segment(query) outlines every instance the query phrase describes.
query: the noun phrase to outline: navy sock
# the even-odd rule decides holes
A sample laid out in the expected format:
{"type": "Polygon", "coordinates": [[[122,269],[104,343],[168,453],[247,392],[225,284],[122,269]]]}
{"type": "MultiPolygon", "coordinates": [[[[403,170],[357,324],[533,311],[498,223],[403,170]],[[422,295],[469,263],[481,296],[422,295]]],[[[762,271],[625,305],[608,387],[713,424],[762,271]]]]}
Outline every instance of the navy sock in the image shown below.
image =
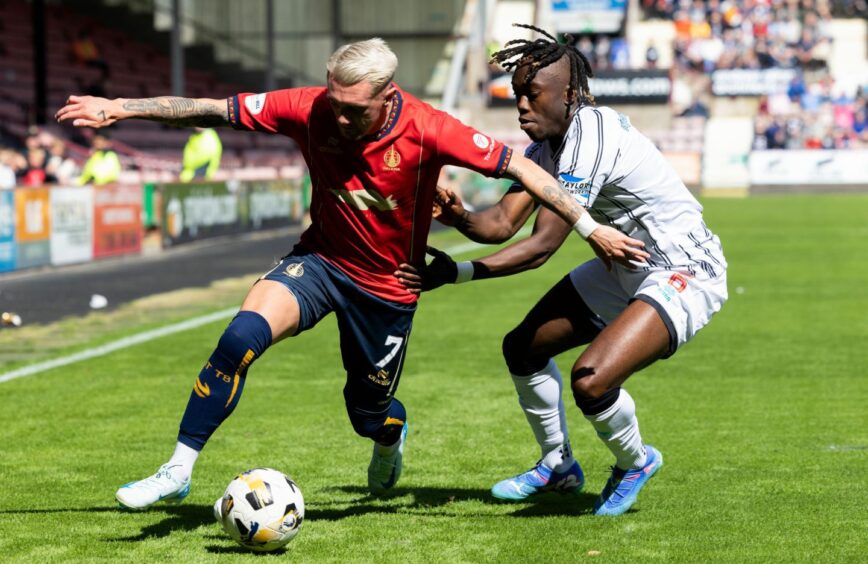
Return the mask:
{"type": "Polygon", "coordinates": [[[398,441],[407,418],[406,410],[402,403],[395,398],[393,398],[385,421],[381,430],[375,440],[382,445],[392,445],[398,441]]]}
{"type": "Polygon", "coordinates": [[[249,311],[241,311],[232,320],[221,337],[216,348],[196,380],[181,423],[178,441],[196,450],[201,450],[214,431],[233,411],[241,395],[249,366],[270,346],[272,339],[271,329],[267,321],[257,313],[249,311]]]}

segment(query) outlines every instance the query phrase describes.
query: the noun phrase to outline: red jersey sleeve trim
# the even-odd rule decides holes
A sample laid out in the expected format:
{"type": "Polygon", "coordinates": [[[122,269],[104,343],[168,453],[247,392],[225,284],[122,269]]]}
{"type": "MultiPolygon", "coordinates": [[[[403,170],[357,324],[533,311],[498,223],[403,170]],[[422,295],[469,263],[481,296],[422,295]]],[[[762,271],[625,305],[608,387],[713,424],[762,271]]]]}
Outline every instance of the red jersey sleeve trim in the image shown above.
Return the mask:
{"type": "Polygon", "coordinates": [[[513,151],[511,147],[504,145],[499,158],[497,167],[495,173],[497,177],[502,177],[506,172],[510,163],[512,157],[513,151]]]}

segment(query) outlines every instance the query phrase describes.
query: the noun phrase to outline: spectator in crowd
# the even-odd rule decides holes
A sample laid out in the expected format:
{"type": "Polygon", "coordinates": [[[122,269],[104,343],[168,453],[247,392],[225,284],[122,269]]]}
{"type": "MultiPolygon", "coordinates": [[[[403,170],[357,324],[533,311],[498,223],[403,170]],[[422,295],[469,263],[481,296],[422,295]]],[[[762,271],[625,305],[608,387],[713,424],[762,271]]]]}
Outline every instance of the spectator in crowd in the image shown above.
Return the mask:
{"type": "Polygon", "coordinates": [[[82,66],[96,68],[100,70],[104,78],[108,73],[108,63],[103,59],[90,31],[86,29],[82,29],[78,33],[75,39],[71,41],[71,54],[74,61],[82,66]]]}
{"type": "Polygon", "coordinates": [[[7,190],[15,188],[17,181],[17,171],[24,166],[23,157],[15,151],[4,148],[0,148],[0,190],[7,190]]]}
{"type": "Polygon", "coordinates": [[[183,154],[183,169],[180,175],[181,182],[189,182],[194,179],[209,179],[213,177],[220,165],[222,153],[222,144],[218,135],[214,129],[197,127],[186,143],[183,154]]]}
{"type": "Polygon", "coordinates": [[[62,139],[54,138],[51,143],[46,169],[47,174],[54,177],[59,184],[71,184],[75,182],[78,174],[78,168],[75,162],[67,154],[66,144],[62,139]]]}
{"type": "Polygon", "coordinates": [[[659,61],[659,53],[654,43],[652,41],[647,47],[645,56],[647,69],[656,69],[659,61]]]}
{"type": "Polygon", "coordinates": [[[77,181],[78,185],[91,184],[98,186],[114,182],[118,179],[121,169],[120,161],[117,155],[111,148],[111,143],[104,131],[94,134],[91,142],[92,152],[77,181]]]}
{"type": "Polygon", "coordinates": [[[865,118],[868,101],[863,88],[859,88],[853,97],[837,87],[831,77],[827,75],[807,83],[802,76],[795,77],[784,92],[761,98],[755,123],[754,149],[844,149],[868,147],[865,118]]]}
{"type": "Polygon", "coordinates": [[[52,139],[51,135],[38,129],[35,125],[29,129],[24,141],[23,166],[19,166],[17,172],[18,184],[29,187],[37,187],[56,180],[46,172],[46,167],[48,156],[44,145],[52,139]]]}
{"type": "Polygon", "coordinates": [[[671,16],[674,24],[676,61],[681,69],[708,72],[718,69],[742,68],[746,69],[779,67],[784,68],[799,67],[809,69],[820,69],[825,67],[829,58],[832,39],[829,24],[832,12],[828,0],[774,0],[759,2],[752,0],[659,0],[652,2],[644,0],[646,14],[671,16]]]}

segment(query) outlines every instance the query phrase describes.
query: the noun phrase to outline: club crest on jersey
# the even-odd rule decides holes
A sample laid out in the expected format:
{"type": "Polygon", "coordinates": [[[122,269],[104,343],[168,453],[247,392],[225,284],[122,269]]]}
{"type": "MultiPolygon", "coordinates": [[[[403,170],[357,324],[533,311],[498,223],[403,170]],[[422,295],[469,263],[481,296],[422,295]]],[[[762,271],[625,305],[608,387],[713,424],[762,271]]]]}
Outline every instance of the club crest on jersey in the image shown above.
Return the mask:
{"type": "Polygon", "coordinates": [[[400,153],[396,150],[393,143],[389,148],[384,155],[385,170],[392,171],[400,171],[399,165],[401,161],[401,157],[400,153]]]}
{"type": "Polygon", "coordinates": [[[573,176],[565,173],[561,173],[558,178],[560,185],[565,189],[582,205],[586,207],[590,199],[591,183],[586,179],[573,176]]]}
{"type": "Polygon", "coordinates": [[[286,267],[285,272],[288,276],[295,278],[301,278],[304,274],[303,262],[299,262],[297,263],[291,263],[286,267]]]}

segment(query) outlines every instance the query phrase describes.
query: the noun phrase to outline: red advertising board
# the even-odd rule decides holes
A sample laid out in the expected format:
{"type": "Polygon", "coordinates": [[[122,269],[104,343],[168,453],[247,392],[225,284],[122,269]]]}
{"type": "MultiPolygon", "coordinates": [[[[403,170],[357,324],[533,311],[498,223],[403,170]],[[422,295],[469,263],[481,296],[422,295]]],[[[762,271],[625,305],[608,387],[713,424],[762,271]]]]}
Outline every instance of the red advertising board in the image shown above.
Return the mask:
{"type": "Polygon", "coordinates": [[[124,254],[137,253],[141,251],[143,233],[142,220],[142,187],[131,185],[107,185],[95,188],[94,195],[94,258],[104,257],[124,254]]]}

